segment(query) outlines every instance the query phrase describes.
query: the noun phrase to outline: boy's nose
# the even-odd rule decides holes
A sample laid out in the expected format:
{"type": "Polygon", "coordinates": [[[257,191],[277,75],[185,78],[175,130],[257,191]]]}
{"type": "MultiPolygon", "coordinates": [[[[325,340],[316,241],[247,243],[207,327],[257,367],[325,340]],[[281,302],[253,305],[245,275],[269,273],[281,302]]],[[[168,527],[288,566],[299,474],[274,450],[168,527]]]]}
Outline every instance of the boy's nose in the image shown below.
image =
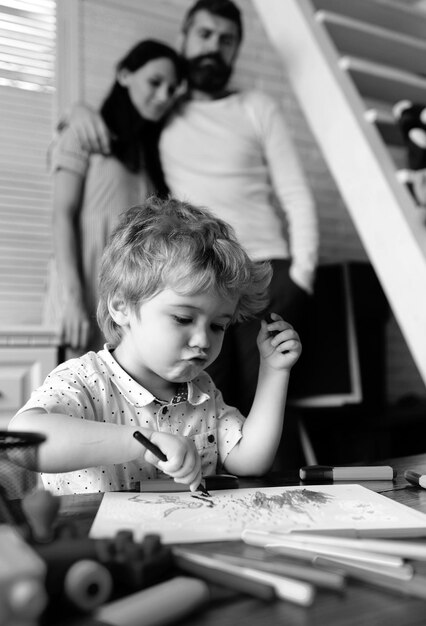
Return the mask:
{"type": "Polygon", "coordinates": [[[207,331],[201,327],[195,331],[192,335],[189,344],[192,347],[198,347],[203,349],[207,349],[209,347],[210,343],[207,331]]]}

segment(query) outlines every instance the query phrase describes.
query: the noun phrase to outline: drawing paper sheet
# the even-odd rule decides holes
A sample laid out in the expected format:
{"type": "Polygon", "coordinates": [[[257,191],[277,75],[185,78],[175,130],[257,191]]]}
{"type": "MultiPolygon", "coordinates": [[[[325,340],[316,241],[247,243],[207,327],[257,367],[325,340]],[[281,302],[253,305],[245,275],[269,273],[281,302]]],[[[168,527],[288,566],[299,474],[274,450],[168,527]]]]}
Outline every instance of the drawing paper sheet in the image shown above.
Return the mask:
{"type": "Polygon", "coordinates": [[[164,543],[235,540],[240,539],[242,531],[247,528],[288,532],[295,530],[335,530],[350,529],[369,536],[426,536],[426,515],[416,511],[359,485],[345,484],[341,485],[326,485],[238,489],[211,491],[214,506],[210,506],[209,500],[193,496],[190,492],[176,493],[152,493],[106,492],[90,532],[92,538],[112,537],[120,530],[132,530],[136,541],[142,540],[145,534],[158,533],[164,543]]]}

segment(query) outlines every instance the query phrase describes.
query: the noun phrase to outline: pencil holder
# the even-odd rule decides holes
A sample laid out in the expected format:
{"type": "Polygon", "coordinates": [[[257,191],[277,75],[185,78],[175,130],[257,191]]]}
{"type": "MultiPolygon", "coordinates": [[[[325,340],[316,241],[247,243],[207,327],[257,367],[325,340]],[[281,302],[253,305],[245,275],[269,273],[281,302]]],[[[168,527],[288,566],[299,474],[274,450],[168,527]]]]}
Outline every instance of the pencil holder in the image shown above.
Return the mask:
{"type": "Polygon", "coordinates": [[[11,431],[0,431],[0,488],[2,497],[11,500],[21,498],[27,493],[37,486],[38,478],[38,472],[26,469],[27,465],[35,467],[40,444],[44,442],[46,437],[38,433],[11,431]]]}

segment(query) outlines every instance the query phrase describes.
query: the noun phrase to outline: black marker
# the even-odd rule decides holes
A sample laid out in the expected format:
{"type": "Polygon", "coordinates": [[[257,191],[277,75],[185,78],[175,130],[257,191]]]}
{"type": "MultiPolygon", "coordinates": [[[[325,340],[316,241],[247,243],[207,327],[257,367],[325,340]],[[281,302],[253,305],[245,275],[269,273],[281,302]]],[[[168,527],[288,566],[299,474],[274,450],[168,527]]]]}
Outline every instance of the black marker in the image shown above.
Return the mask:
{"type": "Polygon", "coordinates": [[[360,481],[373,480],[377,481],[384,480],[392,480],[397,476],[397,472],[390,466],[360,466],[338,467],[317,465],[302,467],[299,471],[299,476],[302,481],[313,481],[317,482],[338,481],[360,481]]]}
{"type": "MultiPolygon", "coordinates": [[[[161,461],[167,461],[167,457],[158,447],[139,431],[135,431],[132,436],[142,445],[146,448],[153,454],[161,461]]],[[[211,497],[210,493],[208,492],[203,483],[201,483],[197,488],[204,496],[211,497]]]]}
{"type": "MultiPolygon", "coordinates": [[[[271,313],[269,311],[266,316],[265,321],[269,324],[279,320],[276,320],[272,319],[271,313]]],[[[274,330],[272,331],[268,331],[269,335],[269,337],[273,337],[277,335],[280,331],[278,330],[274,330]]]]}
{"type": "Polygon", "coordinates": [[[153,454],[161,461],[167,461],[166,455],[153,443],[145,436],[139,431],[134,431],[133,435],[136,440],[146,448],[153,454]]]}

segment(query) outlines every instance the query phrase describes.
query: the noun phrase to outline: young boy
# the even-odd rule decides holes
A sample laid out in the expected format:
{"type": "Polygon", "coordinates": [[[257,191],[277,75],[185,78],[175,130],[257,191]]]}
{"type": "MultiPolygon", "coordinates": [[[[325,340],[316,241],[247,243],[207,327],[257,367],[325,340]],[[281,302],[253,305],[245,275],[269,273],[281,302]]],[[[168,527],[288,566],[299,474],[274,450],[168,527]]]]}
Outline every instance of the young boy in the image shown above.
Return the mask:
{"type": "Polygon", "coordinates": [[[122,217],[104,253],[101,270],[98,321],[108,342],[103,350],[70,360],[58,366],[11,421],[9,429],[42,432],[48,439],[41,447],[37,467],[30,467],[42,472],[45,486],[57,494],[130,489],[133,482],[167,475],[195,490],[203,477],[222,470],[239,475],[261,475],[271,467],[280,439],[290,370],[302,352],[299,337],[291,326],[272,313],[273,322],[262,321],[258,337],[261,364],[255,399],[246,419],[236,409],[226,405],[205,369],[219,354],[226,329],[230,324],[265,310],[271,271],[269,263],[253,263],[237,241],[231,228],[205,210],[173,199],[162,201],[152,197],[144,205],[131,208],[122,217]],[[161,461],[138,443],[132,434],[138,430],[156,444],[168,459],[161,461]]]}

